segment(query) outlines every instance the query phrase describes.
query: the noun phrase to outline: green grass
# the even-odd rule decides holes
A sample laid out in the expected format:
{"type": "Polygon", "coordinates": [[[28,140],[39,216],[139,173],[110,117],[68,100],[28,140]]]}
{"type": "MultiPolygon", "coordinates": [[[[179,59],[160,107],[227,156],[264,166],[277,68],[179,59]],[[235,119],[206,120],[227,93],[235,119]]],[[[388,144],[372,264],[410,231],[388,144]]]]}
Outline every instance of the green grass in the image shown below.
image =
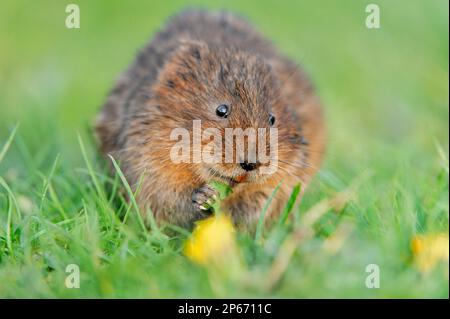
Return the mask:
{"type": "MultiPolygon", "coordinates": [[[[422,1],[376,1],[381,7],[381,30],[368,30],[364,25],[366,1],[234,1],[207,2],[211,8],[228,8],[246,15],[287,54],[302,63],[313,79],[325,107],[329,137],[326,162],[304,196],[299,210],[292,212],[294,220],[258,234],[262,239],[256,242],[253,235],[239,235],[239,244],[246,261],[246,280],[211,277],[208,270],[191,262],[182,253],[186,230],[154,226],[144,232],[134,204],[125,202],[123,189],[127,190],[121,175],[110,176],[103,171],[89,128],[115,78],[131,61],[135,53],[171,14],[186,6],[182,1],[77,1],[81,10],[81,30],[65,29],[65,2],[45,1],[34,2],[6,0],[0,3],[0,258],[0,297],[259,297],[430,297],[449,298],[448,264],[441,264],[428,273],[422,273],[415,266],[410,247],[411,240],[416,234],[448,233],[449,200],[448,149],[449,122],[448,93],[448,2],[444,0],[422,1]],[[78,264],[81,272],[81,289],[67,289],[64,284],[68,264],[78,264]],[[367,289],[365,267],[372,262],[380,266],[381,284],[380,289],[367,289]]],[[[193,6],[200,1],[188,1],[193,6]]]]}

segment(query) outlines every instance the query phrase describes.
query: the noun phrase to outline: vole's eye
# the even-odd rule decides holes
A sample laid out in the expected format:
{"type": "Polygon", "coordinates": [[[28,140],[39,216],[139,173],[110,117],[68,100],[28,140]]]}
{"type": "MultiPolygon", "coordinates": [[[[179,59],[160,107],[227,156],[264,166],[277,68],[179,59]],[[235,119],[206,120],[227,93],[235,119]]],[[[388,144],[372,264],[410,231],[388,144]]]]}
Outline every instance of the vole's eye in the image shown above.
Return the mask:
{"type": "Polygon", "coordinates": [[[276,118],[275,117],[272,113],[270,113],[269,118],[269,122],[270,126],[273,126],[275,123],[276,118]]]}
{"type": "Polygon", "coordinates": [[[216,115],[220,117],[226,118],[228,116],[230,107],[228,105],[224,104],[220,105],[219,105],[216,110],[216,115]]]}

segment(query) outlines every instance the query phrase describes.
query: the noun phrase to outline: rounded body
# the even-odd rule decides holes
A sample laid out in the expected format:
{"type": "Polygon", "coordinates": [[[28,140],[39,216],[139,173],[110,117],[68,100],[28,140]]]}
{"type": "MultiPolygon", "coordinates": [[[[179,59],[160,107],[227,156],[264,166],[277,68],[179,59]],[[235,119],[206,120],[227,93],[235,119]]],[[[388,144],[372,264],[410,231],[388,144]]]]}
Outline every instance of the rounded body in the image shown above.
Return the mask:
{"type": "MultiPolygon", "coordinates": [[[[226,12],[213,13],[206,11],[186,11],[170,19],[168,23],[138,55],[132,66],[121,75],[103,107],[96,128],[103,152],[111,155],[118,161],[130,185],[135,188],[142,176],[142,184],[136,200],[143,209],[150,208],[159,222],[166,222],[189,227],[195,221],[208,216],[207,204],[215,194],[207,185],[212,179],[232,184],[233,193],[222,202],[223,211],[230,214],[236,224],[245,228],[257,221],[264,205],[276,186],[280,187],[266,214],[267,219],[274,219],[285,205],[293,187],[300,182],[303,191],[320,164],[324,148],[324,127],[320,105],[309,80],[296,64],[278,52],[275,47],[243,19],[226,12]],[[244,156],[239,157],[236,146],[228,148],[235,153],[232,161],[205,162],[195,148],[195,141],[203,149],[212,141],[201,134],[207,130],[218,133],[220,137],[211,143],[226,154],[226,146],[230,144],[225,138],[226,129],[261,130],[268,139],[263,143],[255,142],[244,135],[244,156]],[[181,146],[192,147],[182,160],[172,158],[181,146]],[[277,131],[276,154],[270,154],[272,143],[268,132],[277,131]],[[270,164],[263,162],[256,150],[269,151],[270,164]],[[251,150],[258,154],[252,158],[245,156],[251,150]]],[[[225,159],[222,153],[218,158],[225,159]]]]}

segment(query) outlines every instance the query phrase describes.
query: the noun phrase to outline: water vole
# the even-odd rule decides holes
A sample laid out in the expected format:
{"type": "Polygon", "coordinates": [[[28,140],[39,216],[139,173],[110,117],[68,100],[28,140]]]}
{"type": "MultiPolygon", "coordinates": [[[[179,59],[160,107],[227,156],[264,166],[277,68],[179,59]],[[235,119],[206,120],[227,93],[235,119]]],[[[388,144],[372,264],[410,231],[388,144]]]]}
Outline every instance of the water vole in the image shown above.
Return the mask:
{"type": "MultiPolygon", "coordinates": [[[[207,203],[214,195],[214,190],[207,184],[216,178],[233,185],[233,193],[221,204],[237,224],[243,226],[251,225],[257,220],[264,204],[276,186],[282,182],[266,216],[273,219],[282,210],[293,187],[300,182],[303,190],[319,166],[324,148],[324,127],[319,102],[308,79],[295,63],[279,53],[274,46],[243,19],[229,13],[190,10],[173,17],[168,23],[138,55],[131,67],[121,75],[101,111],[96,128],[103,152],[110,154],[118,160],[129,183],[135,188],[144,172],[146,172],[136,199],[142,208],[150,207],[158,221],[190,226],[192,222],[209,215],[207,203]],[[175,129],[185,129],[194,140],[193,121],[201,120],[202,129],[214,128],[223,134],[226,128],[278,129],[276,169],[266,174],[261,171],[272,164],[262,164],[258,158],[235,158],[233,162],[210,163],[193,161],[196,152],[190,152],[188,162],[174,162],[170,155],[177,141],[170,138],[175,129]]],[[[246,150],[252,148],[251,141],[245,139],[246,150]]],[[[202,145],[210,142],[201,140],[202,145]]]]}

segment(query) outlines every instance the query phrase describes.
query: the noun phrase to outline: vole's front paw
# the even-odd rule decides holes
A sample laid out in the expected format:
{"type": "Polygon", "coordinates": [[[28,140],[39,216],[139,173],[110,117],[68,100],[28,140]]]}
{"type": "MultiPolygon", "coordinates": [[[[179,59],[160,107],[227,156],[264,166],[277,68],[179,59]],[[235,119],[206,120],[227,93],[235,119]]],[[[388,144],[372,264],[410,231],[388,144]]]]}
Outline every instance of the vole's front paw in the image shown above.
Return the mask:
{"type": "Polygon", "coordinates": [[[203,213],[208,212],[212,212],[212,206],[218,198],[218,194],[216,190],[210,186],[206,184],[194,190],[192,194],[192,201],[196,210],[203,213]]]}

